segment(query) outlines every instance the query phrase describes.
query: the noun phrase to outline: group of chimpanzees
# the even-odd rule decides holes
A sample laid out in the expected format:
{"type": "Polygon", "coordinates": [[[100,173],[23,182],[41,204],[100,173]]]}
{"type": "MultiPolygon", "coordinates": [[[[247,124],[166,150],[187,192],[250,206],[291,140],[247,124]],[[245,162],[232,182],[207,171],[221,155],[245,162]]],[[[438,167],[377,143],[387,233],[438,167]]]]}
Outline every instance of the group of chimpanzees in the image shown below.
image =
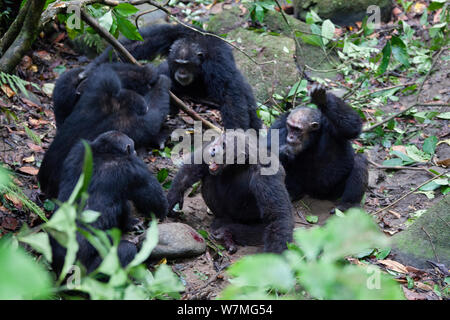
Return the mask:
{"type": "MultiPolygon", "coordinates": [[[[62,75],[56,83],[53,98],[57,132],[42,162],[38,177],[41,189],[49,197],[64,201],[68,199],[76,184],[83,166],[84,148],[80,140],[87,140],[92,150],[94,163],[86,208],[102,213],[93,226],[104,231],[115,227],[125,232],[130,230],[135,222],[130,213],[130,200],[141,214],[152,213],[162,220],[168,213],[175,214],[174,207],[178,204],[182,209],[184,192],[197,181],[202,180],[202,197],[215,216],[212,226],[213,235],[222,241],[230,253],[236,249],[235,244],[264,244],[264,251],[281,253],[292,239],[294,225],[291,202],[305,195],[332,200],[340,198],[338,209],[343,210],[360,204],[367,182],[367,166],[364,156],[354,154],[350,141],[359,135],[362,125],[360,117],[343,101],[319,86],[311,89],[311,97],[318,109],[299,107],[281,116],[270,129],[279,129],[279,160],[282,165],[273,175],[260,174],[265,165],[260,163],[222,164],[215,162],[183,165],[173,180],[167,198],[158,182],[148,170],[144,162],[136,156],[135,147],[160,147],[169,135],[163,125],[168,114],[176,114],[178,108],[170,103],[169,89],[179,97],[204,102],[219,109],[225,129],[260,129],[262,124],[256,113],[256,103],[250,86],[235,65],[231,48],[218,38],[197,32],[184,26],[167,24],[148,27],[142,33],[144,42],[123,41],[124,45],[136,59],[152,60],[158,55],[167,56],[167,60],[156,67],[150,64],[138,66],[120,62],[121,58],[110,48],[88,65],[71,70],[62,75]]],[[[79,249],[78,258],[90,273],[100,264],[100,258],[94,247],[78,233],[79,249]]],[[[206,146],[206,150],[213,159],[220,150],[224,160],[226,145],[242,138],[241,134],[233,135],[223,134],[206,146]]],[[[122,240],[119,246],[119,258],[123,266],[129,263],[136,253],[135,244],[122,240]]],[[[55,271],[61,270],[64,262],[65,250],[55,239],[51,239],[55,271]]],[[[246,158],[259,147],[248,144],[243,152],[246,158]]]]}

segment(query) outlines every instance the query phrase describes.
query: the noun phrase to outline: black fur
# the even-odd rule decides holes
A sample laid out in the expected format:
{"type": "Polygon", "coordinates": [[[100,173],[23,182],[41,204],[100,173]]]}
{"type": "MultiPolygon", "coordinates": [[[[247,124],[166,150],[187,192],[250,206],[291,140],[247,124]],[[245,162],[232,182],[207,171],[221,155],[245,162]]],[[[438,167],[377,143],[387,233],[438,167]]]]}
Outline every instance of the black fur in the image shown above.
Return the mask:
{"type": "MultiPolygon", "coordinates": [[[[351,145],[351,139],[357,138],[361,131],[362,121],[358,114],[342,100],[330,93],[326,93],[325,88],[319,87],[312,90],[312,102],[318,106],[320,110],[312,110],[311,116],[306,120],[311,121],[319,121],[320,125],[319,129],[308,133],[305,137],[303,148],[300,152],[293,152],[286,142],[288,131],[286,123],[289,115],[306,109],[301,107],[283,115],[272,125],[271,129],[279,129],[280,141],[280,159],[286,171],[286,186],[292,200],[297,200],[306,195],[316,198],[334,200],[340,198],[337,208],[344,210],[354,206],[359,206],[367,186],[367,161],[363,155],[356,155],[351,145]]],[[[308,131],[306,126],[303,133],[308,131]]]]}
{"type": "Polygon", "coordinates": [[[112,130],[117,130],[124,133],[134,140],[136,147],[153,146],[159,147],[161,143],[165,138],[161,130],[162,125],[169,111],[169,100],[168,89],[171,81],[165,76],[161,75],[153,86],[149,90],[148,85],[154,75],[148,68],[122,64],[114,65],[104,64],[87,80],[85,89],[77,104],[58,130],[54,140],[47,151],[42,162],[38,176],[41,189],[48,197],[56,197],[58,193],[59,178],[63,162],[71,148],[81,139],[93,140],[101,133],[112,130]],[[128,68],[128,71],[123,73],[135,81],[130,81],[122,74],[116,72],[117,68],[121,69],[128,68]],[[135,87],[137,79],[141,79],[141,87],[126,88],[131,82],[135,87]],[[138,93],[147,92],[145,96],[138,93]],[[140,74],[141,78],[134,76],[140,74]],[[146,74],[150,79],[145,78],[146,74]]]}
{"type": "MultiPolygon", "coordinates": [[[[165,218],[168,206],[163,190],[157,180],[149,171],[145,163],[137,157],[134,148],[134,142],[124,134],[117,131],[109,131],[98,136],[94,141],[89,143],[91,147],[93,156],[93,173],[88,190],[89,197],[85,209],[97,211],[101,213],[100,217],[91,225],[96,229],[107,230],[118,227],[123,233],[132,229],[133,221],[131,217],[129,200],[131,201],[139,212],[147,216],[152,212],[159,218],[165,218]]],[[[61,202],[67,201],[72,193],[82,171],[84,155],[84,145],[80,142],[72,148],[64,163],[58,197],[61,202]]],[[[96,249],[78,232],[77,237],[79,248],[77,257],[90,272],[97,268],[101,261],[100,257],[96,249]]],[[[134,257],[136,253],[136,247],[132,243],[122,240],[118,248],[119,257],[122,266],[127,265],[134,257]]],[[[59,273],[63,267],[66,249],[59,245],[56,240],[52,238],[53,258],[53,268],[59,273]]]]}
{"type": "MultiPolygon", "coordinates": [[[[140,42],[127,40],[123,41],[124,45],[136,59],[153,60],[157,55],[168,56],[167,60],[158,67],[160,73],[170,76],[172,83],[172,90],[175,95],[184,98],[190,98],[196,101],[200,100],[212,102],[210,105],[217,105],[221,111],[224,128],[260,129],[262,125],[261,121],[256,114],[256,104],[251,87],[236,66],[231,47],[223,41],[212,36],[201,34],[180,25],[153,25],[141,31],[144,41],[140,42]],[[194,81],[186,86],[182,86],[176,79],[175,74],[180,67],[175,60],[180,58],[189,62],[187,69],[194,75],[194,81]]],[[[117,56],[111,53],[110,47],[90,65],[84,74],[86,76],[100,64],[110,60],[117,60],[117,56]]]]}
{"type": "Polygon", "coordinates": [[[202,180],[202,197],[215,216],[211,227],[218,238],[224,240],[224,244],[230,252],[235,251],[233,240],[240,244],[247,245],[264,244],[264,251],[278,253],[286,249],[287,242],[291,241],[294,224],[289,196],[284,184],[284,171],[281,165],[275,175],[261,175],[261,164],[245,164],[234,164],[224,165],[218,173],[212,174],[206,163],[200,164],[184,164],[178,172],[172,183],[168,195],[169,211],[179,202],[181,209],[183,205],[183,198],[185,191],[197,181],[202,180]]]}

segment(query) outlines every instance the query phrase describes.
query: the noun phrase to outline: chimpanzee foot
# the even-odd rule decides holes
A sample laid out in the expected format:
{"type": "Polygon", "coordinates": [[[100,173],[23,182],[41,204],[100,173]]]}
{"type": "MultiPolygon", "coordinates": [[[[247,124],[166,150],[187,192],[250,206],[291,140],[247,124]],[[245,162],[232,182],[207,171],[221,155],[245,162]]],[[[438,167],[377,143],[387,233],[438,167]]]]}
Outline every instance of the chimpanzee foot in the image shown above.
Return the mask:
{"type": "Polygon", "coordinates": [[[221,227],[221,228],[215,230],[212,234],[213,238],[217,240],[220,240],[226,249],[230,254],[235,253],[237,250],[236,244],[233,240],[232,234],[230,230],[225,227],[221,227]]]}

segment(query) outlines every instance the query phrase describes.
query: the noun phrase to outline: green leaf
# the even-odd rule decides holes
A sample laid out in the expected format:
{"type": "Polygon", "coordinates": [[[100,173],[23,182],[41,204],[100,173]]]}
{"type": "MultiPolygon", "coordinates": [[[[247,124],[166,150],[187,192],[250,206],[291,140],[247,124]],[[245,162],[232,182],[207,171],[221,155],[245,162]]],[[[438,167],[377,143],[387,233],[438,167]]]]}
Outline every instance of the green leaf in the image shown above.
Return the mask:
{"type": "Polygon", "coordinates": [[[335,27],[333,23],[328,19],[322,23],[322,31],[321,29],[322,40],[325,46],[332,38],[333,40],[334,35],[335,27]]]}
{"type": "Polygon", "coordinates": [[[390,254],[391,250],[391,249],[392,248],[388,247],[383,249],[377,252],[376,257],[379,260],[383,260],[390,254]]]}
{"type": "Polygon", "coordinates": [[[46,299],[50,298],[51,290],[51,280],[50,276],[43,266],[36,262],[31,255],[27,254],[21,247],[14,246],[7,240],[1,238],[0,243],[0,300],[46,299]]]}
{"type": "Polygon", "coordinates": [[[382,50],[382,54],[383,54],[382,60],[377,71],[377,75],[383,74],[386,71],[389,64],[390,59],[391,55],[391,45],[389,41],[388,41],[382,50]]]}
{"type": "Polygon", "coordinates": [[[318,222],[318,216],[308,215],[307,217],[306,215],[306,220],[310,223],[314,224],[318,222]]]}
{"type": "Polygon", "coordinates": [[[52,252],[49,240],[48,234],[44,232],[41,232],[37,233],[33,233],[22,237],[18,237],[18,241],[29,244],[33,249],[42,254],[43,254],[47,261],[51,262],[52,260],[52,252]]]}
{"type": "Polygon", "coordinates": [[[407,154],[410,158],[417,162],[426,162],[430,160],[431,158],[431,156],[420,150],[414,145],[409,145],[405,147],[407,154]]]}
{"type": "Polygon", "coordinates": [[[158,242],[158,231],[156,219],[153,219],[149,228],[146,232],[146,237],[142,245],[141,249],[127,267],[129,269],[138,265],[144,262],[148,258],[158,242]]]}
{"type": "Polygon", "coordinates": [[[438,138],[435,136],[431,136],[424,140],[423,147],[422,146],[423,151],[431,155],[432,155],[435,153],[437,142],[438,144],[438,138]]]}
{"type": "Polygon", "coordinates": [[[113,23],[112,11],[110,10],[103,15],[103,16],[98,19],[98,21],[100,25],[101,26],[109,32],[113,23]]]}
{"type": "Polygon", "coordinates": [[[89,224],[94,222],[100,217],[101,213],[96,211],[90,210],[85,210],[81,213],[80,218],[80,220],[85,223],[87,223],[89,224]]]}
{"type": "Polygon", "coordinates": [[[117,13],[124,17],[128,17],[138,12],[140,10],[128,3],[121,3],[115,7],[114,8],[113,10],[117,13]]]}
{"type": "Polygon", "coordinates": [[[390,41],[391,42],[392,50],[392,54],[395,59],[405,66],[408,67],[410,66],[409,59],[409,55],[408,55],[405,43],[399,37],[395,36],[393,36],[390,41]]]}
{"type": "Polygon", "coordinates": [[[403,160],[399,158],[394,158],[386,160],[383,163],[384,166],[402,166],[403,164],[403,160]]]}
{"type": "Polygon", "coordinates": [[[273,288],[285,292],[291,289],[295,283],[295,279],[289,266],[285,260],[279,255],[264,253],[245,257],[233,264],[227,271],[231,276],[235,277],[232,283],[236,285],[265,288],[273,288]],[[261,266],[265,266],[262,269],[261,266]]]}
{"type": "Polygon", "coordinates": [[[450,112],[443,112],[445,113],[441,113],[435,116],[437,117],[437,118],[446,120],[450,120],[450,112]]]}
{"type": "Polygon", "coordinates": [[[143,41],[143,39],[135,25],[125,18],[123,18],[119,16],[117,16],[117,22],[119,31],[127,38],[131,40],[136,40],[143,41]]]}
{"type": "Polygon", "coordinates": [[[157,179],[159,183],[163,183],[166,179],[168,176],[168,170],[166,168],[162,168],[164,169],[159,170],[157,174],[157,179]]]}

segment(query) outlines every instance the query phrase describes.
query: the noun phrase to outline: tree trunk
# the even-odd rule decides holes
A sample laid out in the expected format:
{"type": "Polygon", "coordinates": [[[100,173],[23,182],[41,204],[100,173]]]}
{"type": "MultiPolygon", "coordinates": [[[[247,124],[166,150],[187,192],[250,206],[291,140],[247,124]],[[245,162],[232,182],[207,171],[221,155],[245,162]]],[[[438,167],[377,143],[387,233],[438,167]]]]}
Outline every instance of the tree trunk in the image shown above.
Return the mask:
{"type": "Polygon", "coordinates": [[[29,50],[37,35],[39,20],[43,10],[46,0],[28,0],[26,5],[21,10],[18,16],[7,32],[0,41],[0,50],[5,53],[0,57],[0,71],[7,73],[11,73],[20,62],[24,54],[29,50]]]}

